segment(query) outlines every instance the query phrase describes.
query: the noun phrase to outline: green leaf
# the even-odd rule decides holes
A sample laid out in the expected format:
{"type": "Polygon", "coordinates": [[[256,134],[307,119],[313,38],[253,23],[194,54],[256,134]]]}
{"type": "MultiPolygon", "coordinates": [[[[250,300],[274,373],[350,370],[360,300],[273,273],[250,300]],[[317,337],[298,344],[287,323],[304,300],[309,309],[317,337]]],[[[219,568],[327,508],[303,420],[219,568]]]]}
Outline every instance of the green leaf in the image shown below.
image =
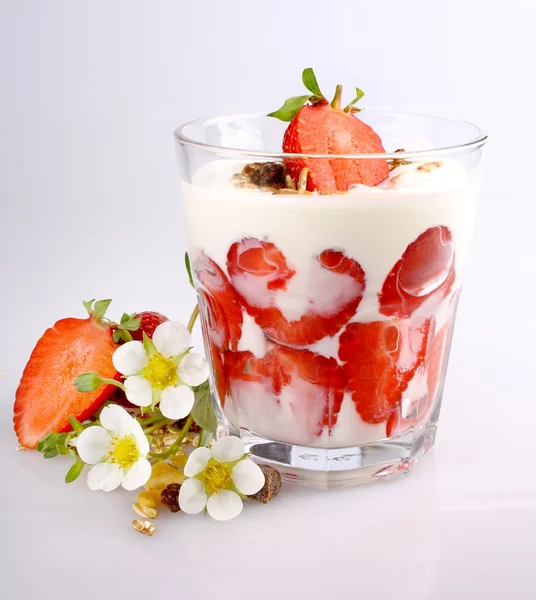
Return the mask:
{"type": "Polygon", "coordinates": [[[104,317],[109,306],[112,301],[111,299],[102,300],[96,301],[93,308],[93,312],[94,316],[98,319],[102,319],[104,317]]]}
{"type": "Polygon", "coordinates": [[[49,433],[49,434],[39,441],[36,448],[38,452],[43,452],[47,444],[50,439],[54,434],[53,433],[49,433]]]}
{"type": "Polygon", "coordinates": [[[68,454],[70,450],[67,443],[70,435],[70,433],[61,433],[51,432],[40,441],[37,446],[38,451],[43,453],[43,454],[46,459],[55,457],[59,454],[68,454]]]}
{"type": "Polygon", "coordinates": [[[352,107],[364,96],[364,92],[360,89],[356,87],[356,97],[344,108],[344,112],[349,112],[352,107]]]}
{"type": "Polygon", "coordinates": [[[217,427],[217,419],[213,408],[209,384],[206,382],[197,388],[195,392],[195,401],[191,413],[196,423],[202,428],[210,432],[215,432],[217,427]]]}
{"type": "Polygon", "coordinates": [[[316,77],[312,68],[305,68],[302,74],[302,79],[303,83],[308,90],[314,95],[320,98],[324,97],[319,87],[316,77]]]}
{"type": "Polygon", "coordinates": [[[128,313],[123,313],[120,323],[122,324],[130,320],[131,316],[131,315],[127,314],[128,313]]]}
{"type": "Polygon", "coordinates": [[[92,316],[93,312],[93,304],[95,301],[95,299],[93,299],[89,301],[83,301],[83,305],[86,309],[88,313],[89,316],[92,316]]]}
{"type": "Polygon", "coordinates": [[[153,356],[158,352],[152,340],[147,336],[145,332],[143,332],[143,345],[149,359],[153,356]]]}
{"type": "Polygon", "coordinates": [[[115,329],[113,333],[113,341],[116,343],[120,343],[118,342],[124,341],[123,336],[122,330],[118,329],[115,329]]]}
{"type": "Polygon", "coordinates": [[[93,372],[89,372],[80,375],[75,378],[74,384],[76,388],[79,392],[89,392],[94,391],[102,385],[103,381],[97,373],[93,372]]]}
{"type": "Polygon", "coordinates": [[[135,331],[139,329],[142,320],[141,317],[132,317],[127,320],[123,322],[122,321],[119,328],[128,331],[135,331]]]}
{"type": "Polygon", "coordinates": [[[211,442],[213,438],[213,432],[203,429],[201,433],[200,442],[199,441],[199,446],[204,446],[209,447],[211,442]]]}
{"type": "Polygon", "coordinates": [[[287,99],[282,107],[276,111],[268,114],[269,117],[277,118],[283,121],[289,122],[293,120],[293,119],[306,102],[312,98],[312,95],[305,96],[300,96],[294,97],[287,99]]]}
{"type": "Polygon", "coordinates": [[[190,285],[195,288],[194,284],[191,269],[191,265],[188,252],[186,252],[185,255],[185,264],[189,279],[190,285]]]}
{"type": "Polygon", "coordinates": [[[74,481],[79,477],[82,472],[84,465],[83,461],[77,460],[71,467],[67,473],[65,477],[65,482],[70,483],[74,481]]]}
{"type": "Polygon", "coordinates": [[[69,421],[74,432],[79,434],[80,433],[84,430],[84,428],[80,422],[75,417],[71,416],[69,416],[69,421]]]}

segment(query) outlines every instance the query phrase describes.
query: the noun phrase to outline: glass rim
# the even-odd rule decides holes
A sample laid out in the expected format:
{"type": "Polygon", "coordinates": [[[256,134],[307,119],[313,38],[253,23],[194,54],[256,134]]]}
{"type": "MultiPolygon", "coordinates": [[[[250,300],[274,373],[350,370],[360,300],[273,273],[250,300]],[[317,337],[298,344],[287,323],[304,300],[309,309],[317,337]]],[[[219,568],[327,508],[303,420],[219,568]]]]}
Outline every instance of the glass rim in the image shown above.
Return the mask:
{"type": "Polygon", "coordinates": [[[415,117],[422,118],[471,127],[475,132],[475,137],[464,143],[424,150],[382,153],[344,154],[315,154],[260,151],[220,146],[198,141],[185,134],[186,129],[194,125],[208,124],[226,120],[235,120],[262,116],[267,117],[267,113],[257,112],[250,112],[222,115],[197,119],[184,123],[175,129],[174,138],[184,145],[209,150],[213,152],[238,156],[277,159],[332,159],[336,158],[341,159],[416,159],[438,155],[452,154],[461,151],[467,151],[479,148],[486,143],[488,136],[482,128],[470,122],[452,118],[417,113],[377,110],[366,110],[367,113],[405,117],[415,117]]]}

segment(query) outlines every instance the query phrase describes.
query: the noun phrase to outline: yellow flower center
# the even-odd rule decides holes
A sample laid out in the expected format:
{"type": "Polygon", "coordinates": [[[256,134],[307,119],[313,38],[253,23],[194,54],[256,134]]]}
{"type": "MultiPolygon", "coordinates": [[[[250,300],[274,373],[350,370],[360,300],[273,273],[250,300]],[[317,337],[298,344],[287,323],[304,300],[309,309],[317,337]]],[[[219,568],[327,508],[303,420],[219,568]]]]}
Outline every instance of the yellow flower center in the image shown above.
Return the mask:
{"type": "Polygon", "coordinates": [[[113,446],[110,452],[110,462],[117,464],[124,469],[128,468],[134,464],[139,458],[139,450],[135,439],[131,436],[127,436],[120,438],[114,438],[112,442],[113,446]]]}
{"type": "Polygon", "coordinates": [[[150,383],[152,388],[162,390],[168,387],[176,385],[178,381],[177,370],[177,366],[172,359],[167,359],[159,353],[155,353],[149,360],[147,365],[143,370],[141,374],[150,383]]]}
{"type": "Polygon", "coordinates": [[[212,459],[211,458],[204,472],[204,482],[209,494],[216,493],[221,489],[225,489],[232,483],[231,476],[232,467],[230,465],[218,462],[212,459]]]}

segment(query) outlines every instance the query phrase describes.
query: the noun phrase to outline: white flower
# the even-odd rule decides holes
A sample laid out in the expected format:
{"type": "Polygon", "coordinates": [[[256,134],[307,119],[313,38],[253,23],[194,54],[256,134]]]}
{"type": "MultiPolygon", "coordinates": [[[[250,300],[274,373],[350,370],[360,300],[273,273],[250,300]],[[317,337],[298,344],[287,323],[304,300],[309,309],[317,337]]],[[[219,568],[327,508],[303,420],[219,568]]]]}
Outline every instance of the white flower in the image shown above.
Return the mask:
{"type": "Polygon", "coordinates": [[[254,494],[262,488],[265,482],[264,474],[258,465],[247,458],[243,442],[238,437],[225,437],[216,442],[211,448],[201,447],[192,452],[184,468],[184,474],[187,478],[181,486],[179,494],[179,506],[185,513],[194,514],[201,512],[206,507],[207,512],[215,519],[222,521],[230,519],[236,516],[242,511],[243,505],[241,495],[245,496],[254,494]]]}
{"type": "Polygon", "coordinates": [[[87,483],[91,490],[112,491],[120,485],[127,490],[133,490],[145,484],[151,474],[151,466],[146,457],[149,451],[149,443],[139,423],[133,418],[121,407],[114,404],[104,407],[100,415],[101,426],[91,426],[81,432],[76,441],[76,448],[81,459],[86,463],[93,465],[88,474],[87,483]]]}
{"type": "Polygon", "coordinates": [[[209,370],[207,362],[200,354],[190,353],[190,333],[184,325],[169,321],[160,324],[155,330],[152,339],[145,342],[133,341],[121,345],[113,354],[113,364],[117,371],[126,377],[124,384],[126,396],[131,403],[141,407],[154,406],[159,402],[160,410],[165,417],[175,420],[181,419],[189,414],[194,404],[194,393],[191,388],[207,381],[209,370]]]}

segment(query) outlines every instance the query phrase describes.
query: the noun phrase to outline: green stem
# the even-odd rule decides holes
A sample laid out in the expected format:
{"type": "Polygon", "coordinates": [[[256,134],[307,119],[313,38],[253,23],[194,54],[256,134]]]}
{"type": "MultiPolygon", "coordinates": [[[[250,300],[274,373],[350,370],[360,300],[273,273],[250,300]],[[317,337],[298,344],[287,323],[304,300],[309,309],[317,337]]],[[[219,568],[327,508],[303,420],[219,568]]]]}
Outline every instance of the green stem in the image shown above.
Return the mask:
{"type": "Polygon", "coordinates": [[[337,85],[335,95],[331,103],[331,106],[335,109],[341,109],[341,105],[343,86],[341,85],[337,85]]]}
{"type": "Polygon", "coordinates": [[[163,418],[158,421],[148,428],[144,430],[145,435],[150,434],[168,424],[173,422],[172,420],[165,418],[163,418]]]}
{"type": "Polygon", "coordinates": [[[163,417],[160,413],[156,415],[154,415],[151,417],[144,418],[138,417],[137,418],[138,423],[143,427],[150,425],[156,422],[161,420],[163,417]]]}
{"type": "Polygon", "coordinates": [[[124,391],[126,390],[124,384],[114,379],[104,378],[100,378],[103,384],[104,383],[110,385],[114,385],[124,391]]]}
{"type": "Polygon", "coordinates": [[[149,456],[153,459],[151,464],[155,464],[170,457],[171,456],[176,453],[180,445],[186,436],[193,422],[193,416],[190,414],[183,428],[174,443],[164,452],[158,453],[151,452],[149,456]]]}
{"type": "Polygon", "coordinates": [[[196,321],[199,314],[199,309],[198,305],[196,305],[193,311],[187,326],[188,330],[191,334],[196,321]]]}

